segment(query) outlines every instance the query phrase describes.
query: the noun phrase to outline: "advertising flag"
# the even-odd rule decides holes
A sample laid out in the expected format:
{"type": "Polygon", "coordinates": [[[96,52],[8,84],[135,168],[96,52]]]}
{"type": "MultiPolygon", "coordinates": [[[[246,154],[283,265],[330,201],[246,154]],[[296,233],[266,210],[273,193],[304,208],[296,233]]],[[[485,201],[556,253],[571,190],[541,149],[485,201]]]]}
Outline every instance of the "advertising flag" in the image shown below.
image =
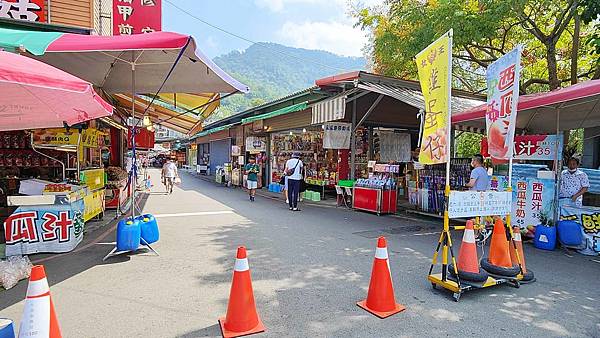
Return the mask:
{"type": "Polygon", "coordinates": [[[488,147],[488,151],[493,160],[506,160],[512,157],[513,153],[513,146],[517,111],[516,111],[519,94],[520,60],[522,47],[519,46],[500,58],[488,67],[486,73],[487,86],[488,90],[487,97],[486,120],[488,147]]]}
{"type": "Polygon", "coordinates": [[[421,136],[421,150],[419,156],[419,162],[423,164],[431,164],[444,163],[449,160],[449,135],[451,70],[451,58],[452,52],[451,39],[452,31],[449,31],[418,54],[416,60],[420,83],[425,102],[425,114],[421,136]]]}

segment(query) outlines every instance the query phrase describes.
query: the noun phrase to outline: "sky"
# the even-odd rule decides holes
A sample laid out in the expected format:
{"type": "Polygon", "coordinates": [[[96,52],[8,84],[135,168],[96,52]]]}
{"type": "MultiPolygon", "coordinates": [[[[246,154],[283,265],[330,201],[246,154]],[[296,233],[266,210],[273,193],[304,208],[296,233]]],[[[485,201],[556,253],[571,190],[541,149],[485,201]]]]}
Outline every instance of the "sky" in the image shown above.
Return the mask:
{"type": "Polygon", "coordinates": [[[225,30],[256,42],[274,42],[293,47],[325,50],[339,55],[350,56],[363,56],[362,49],[367,42],[367,33],[354,27],[355,19],[350,16],[353,6],[362,5],[370,6],[382,4],[383,0],[163,0],[163,30],[184,33],[194,36],[201,50],[211,58],[225,54],[233,50],[245,50],[251,43],[229,35],[205,24],[175,8],[173,4],[191,13],[195,16],[225,30]]]}

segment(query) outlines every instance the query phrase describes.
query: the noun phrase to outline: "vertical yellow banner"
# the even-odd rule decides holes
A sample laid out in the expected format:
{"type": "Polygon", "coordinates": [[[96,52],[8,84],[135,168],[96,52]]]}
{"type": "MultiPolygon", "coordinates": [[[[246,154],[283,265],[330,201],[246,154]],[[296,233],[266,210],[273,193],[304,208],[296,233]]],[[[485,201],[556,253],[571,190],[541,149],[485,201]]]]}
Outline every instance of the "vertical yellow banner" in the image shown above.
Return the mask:
{"type": "Polygon", "coordinates": [[[423,126],[419,162],[426,164],[446,163],[449,159],[448,146],[450,139],[449,120],[450,116],[449,109],[451,78],[451,55],[452,51],[450,31],[434,42],[416,56],[416,60],[421,87],[425,102],[425,116],[423,126]]]}

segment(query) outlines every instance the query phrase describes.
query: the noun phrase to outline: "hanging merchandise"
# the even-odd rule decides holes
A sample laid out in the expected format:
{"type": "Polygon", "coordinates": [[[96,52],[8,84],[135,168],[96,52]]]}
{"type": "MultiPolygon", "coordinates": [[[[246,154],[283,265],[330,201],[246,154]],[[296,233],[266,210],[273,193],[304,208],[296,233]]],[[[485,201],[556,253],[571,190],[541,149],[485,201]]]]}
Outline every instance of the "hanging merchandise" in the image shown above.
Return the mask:
{"type": "Polygon", "coordinates": [[[411,161],[411,143],[410,134],[404,133],[399,133],[392,131],[385,131],[383,130],[378,132],[380,143],[380,162],[407,162],[411,161]]]}
{"type": "Polygon", "coordinates": [[[350,149],[351,133],[352,127],[351,123],[324,123],[323,126],[324,131],[323,144],[323,148],[328,149],[350,149]]]}

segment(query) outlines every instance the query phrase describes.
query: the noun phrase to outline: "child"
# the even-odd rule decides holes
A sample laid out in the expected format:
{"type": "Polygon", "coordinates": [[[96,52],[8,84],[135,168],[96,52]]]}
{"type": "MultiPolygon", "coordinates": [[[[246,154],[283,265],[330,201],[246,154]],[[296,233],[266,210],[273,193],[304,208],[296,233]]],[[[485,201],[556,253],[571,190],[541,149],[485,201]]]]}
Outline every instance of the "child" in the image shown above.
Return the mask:
{"type": "Polygon", "coordinates": [[[260,171],[259,167],[256,163],[255,157],[250,157],[249,162],[245,167],[245,171],[247,175],[247,186],[249,193],[250,201],[254,202],[257,187],[258,183],[258,179],[257,175],[260,171]]]}

